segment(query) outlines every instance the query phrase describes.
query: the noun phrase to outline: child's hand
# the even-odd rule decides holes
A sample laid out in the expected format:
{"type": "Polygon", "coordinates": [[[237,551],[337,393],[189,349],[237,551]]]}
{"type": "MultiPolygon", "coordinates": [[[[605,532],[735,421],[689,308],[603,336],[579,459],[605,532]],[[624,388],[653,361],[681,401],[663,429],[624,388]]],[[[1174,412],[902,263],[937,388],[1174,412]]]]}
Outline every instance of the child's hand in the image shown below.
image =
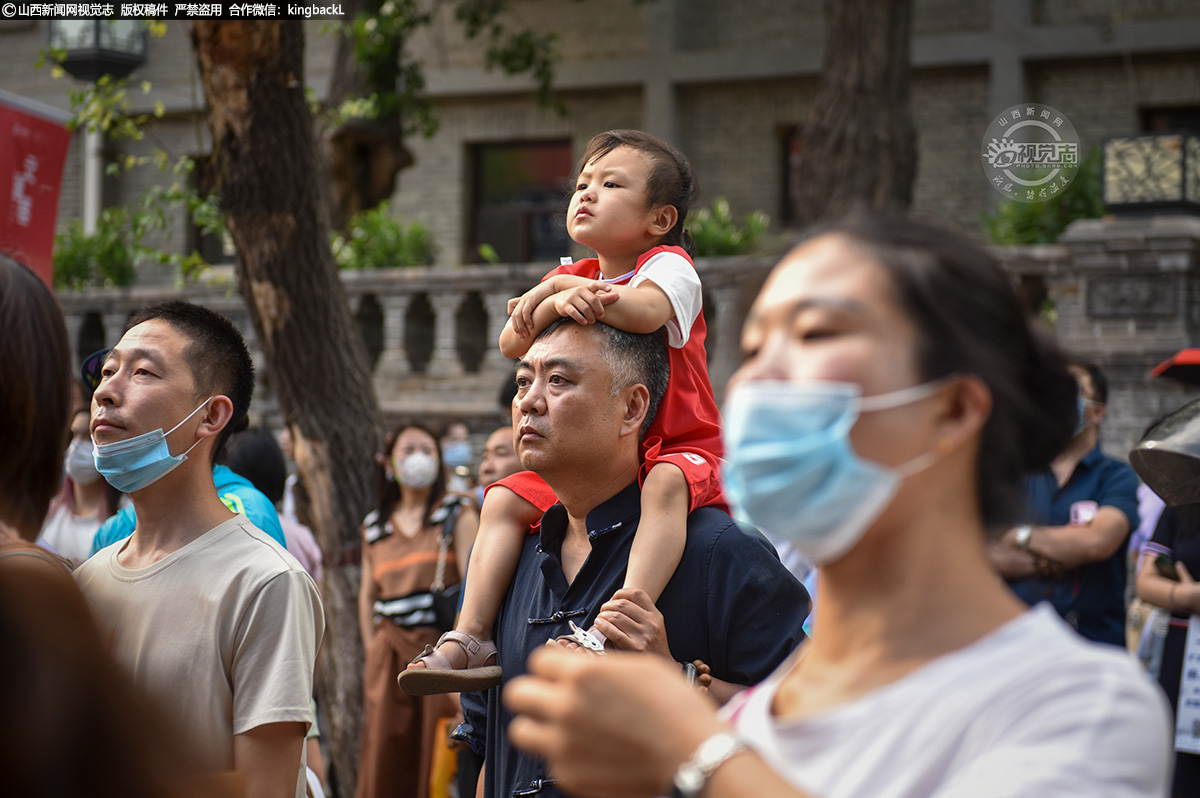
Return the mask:
{"type": "Polygon", "coordinates": [[[577,286],[557,293],[553,299],[555,311],[558,315],[570,318],[582,324],[588,324],[603,318],[606,305],[617,300],[620,295],[609,285],[601,281],[595,281],[586,285],[577,286]]]}
{"type": "Polygon", "coordinates": [[[554,286],[552,281],[545,281],[535,286],[521,296],[512,298],[507,302],[507,309],[510,316],[513,330],[520,338],[528,335],[533,325],[533,314],[536,307],[542,302],[556,293],[554,286]]]}

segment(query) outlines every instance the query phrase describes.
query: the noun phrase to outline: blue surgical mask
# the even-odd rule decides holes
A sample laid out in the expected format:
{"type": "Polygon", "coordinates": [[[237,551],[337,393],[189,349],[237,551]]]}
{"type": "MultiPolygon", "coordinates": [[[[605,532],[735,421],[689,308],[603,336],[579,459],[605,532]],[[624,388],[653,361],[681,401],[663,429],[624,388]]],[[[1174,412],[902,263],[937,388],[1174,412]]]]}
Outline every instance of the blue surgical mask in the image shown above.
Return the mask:
{"type": "Polygon", "coordinates": [[[102,444],[93,442],[94,463],[97,470],[114,488],[125,493],[133,493],[152,484],[184,462],[188,454],[200,441],[198,440],[181,455],[171,455],[165,438],[185,423],[204,407],[214,397],[209,397],[173,428],[165,434],[162,428],[124,440],[102,444]]]}
{"type": "Polygon", "coordinates": [[[1077,424],[1072,437],[1076,437],[1092,424],[1085,419],[1085,411],[1088,406],[1100,404],[1101,403],[1086,399],[1080,394],[1077,397],[1077,424]]]}
{"type": "Polygon", "coordinates": [[[863,459],[853,449],[849,435],[860,414],[903,406],[931,396],[943,384],[941,380],[864,398],[857,384],[823,381],[799,382],[753,382],[740,385],[732,392],[724,408],[724,488],[736,516],[753,524],[773,539],[789,541],[797,552],[817,565],[833,561],[853,547],[891,501],[902,479],[928,467],[938,456],[931,451],[892,469],[863,459]]]}
{"type": "Polygon", "coordinates": [[[472,449],[469,441],[457,441],[442,445],[443,460],[449,468],[453,469],[459,466],[465,466],[470,465],[472,458],[472,449]]]}

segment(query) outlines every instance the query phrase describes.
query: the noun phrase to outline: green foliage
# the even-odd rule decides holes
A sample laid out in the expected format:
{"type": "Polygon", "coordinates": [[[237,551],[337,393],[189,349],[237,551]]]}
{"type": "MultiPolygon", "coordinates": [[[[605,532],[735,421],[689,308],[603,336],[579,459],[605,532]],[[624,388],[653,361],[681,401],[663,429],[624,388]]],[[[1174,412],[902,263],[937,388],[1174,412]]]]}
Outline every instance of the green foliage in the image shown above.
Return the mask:
{"type": "Polygon", "coordinates": [[[203,196],[186,186],[185,176],[194,168],[194,162],[186,157],[167,165],[165,153],[140,158],[128,157],[122,162],[109,165],[109,173],[118,172],[148,163],[154,164],[179,178],[168,185],[156,185],[145,190],[128,205],[105,208],[98,219],[96,233],[88,237],[79,220],[73,220],[64,232],[55,237],[54,278],[56,287],[79,289],[89,286],[127,286],[135,280],[137,266],[143,263],[169,264],[179,267],[185,278],[193,278],[208,265],[198,253],[182,254],[146,244],[145,239],[150,232],[167,230],[174,211],[182,208],[204,234],[224,234],[223,216],[213,196],[203,196]]]}
{"type": "Polygon", "coordinates": [[[336,26],[352,43],[356,59],[363,68],[367,85],[375,90],[366,96],[350,98],[324,116],[322,121],[328,126],[336,127],[349,120],[359,118],[373,120],[386,118],[398,120],[403,134],[419,134],[430,137],[436,130],[437,121],[431,104],[423,92],[425,87],[423,72],[419,64],[406,58],[405,44],[416,30],[431,23],[432,17],[419,0],[386,0],[372,13],[360,12],[349,22],[336,26]]]}
{"type": "Polygon", "coordinates": [[[436,252],[431,232],[419,222],[408,224],[391,216],[389,203],[385,202],[375,208],[360,212],[351,219],[345,234],[336,234],[331,238],[334,258],[340,268],[357,270],[398,267],[432,265],[436,252]]]}
{"type": "MultiPolygon", "coordinates": [[[[145,235],[153,230],[169,230],[168,220],[181,209],[203,234],[224,234],[224,220],[214,194],[202,195],[194,189],[189,178],[196,165],[190,157],[175,158],[162,149],[155,149],[145,156],[125,155],[106,166],[107,175],[119,175],[139,167],[152,166],[173,177],[172,183],[149,187],[127,205],[104,209],[97,223],[97,232],[92,236],[84,235],[81,224],[74,222],[56,240],[54,267],[56,285],[72,288],[94,285],[121,286],[133,283],[136,265],[148,262],[179,266],[185,279],[197,277],[208,265],[196,251],[185,254],[145,245],[145,235]]],[[[134,114],[129,80],[103,76],[93,83],[67,90],[74,116],[67,127],[101,132],[110,140],[142,141],[155,120],[166,115],[162,101],[155,101],[153,114],[134,114]]],[[[50,49],[40,52],[36,65],[65,58],[65,52],[50,49]]],[[[151,35],[158,37],[165,35],[165,23],[147,22],[151,35]]],[[[153,85],[145,80],[138,82],[136,90],[148,95],[153,85]]],[[[66,74],[56,63],[51,72],[57,80],[66,74]]]]}
{"type": "MultiPolygon", "coordinates": [[[[336,127],[352,119],[397,120],[404,135],[415,134],[430,136],[437,130],[437,116],[425,93],[423,66],[409,55],[405,45],[421,28],[430,26],[434,22],[429,3],[419,0],[383,0],[374,11],[361,12],[351,21],[333,26],[352,42],[356,59],[363,69],[369,91],[362,96],[347,99],[320,118],[327,127],[336,127]]],[[[541,104],[562,112],[563,106],[552,93],[553,68],[558,56],[558,39],[553,34],[536,34],[528,30],[511,30],[503,21],[509,0],[454,0],[454,19],[462,26],[468,40],[483,40],[486,65],[490,69],[499,68],[509,74],[529,74],[534,78],[536,95],[541,104]]]]}
{"type": "Polygon", "coordinates": [[[56,236],[53,263],[54,288],[76,290],[91,286],[126,286],[132,283],[135,277],[133,252],[129,240],[130,233],[128,216],[123,209],[109,208],[104,211],[99,221],[96,234],[85,235],[81,221],[72,220],[64,231],[56,236]]]}
{"type": "Polygon", "coordinates": [[[687,228],[693,240],[696,257],[740,255],[752,251],[769,225],[769,217],[763,211],[756,211],[747,215],[740,225],[733,219],[728,201],[724,198],[718,198],[711,209],[703,208],[693,213],[687,223],[687,228]]]}
{"type": "Polygon", "coordinates": [[[982,215],[983,229],[994,243],[1002,245],[1021,245],[1054,243],[1070,223],[1078,219],[1100,217],[1105,212],[1102,197],[1102,152],[1096,147],[1083,159],[1075,178],[1068,188],[1045,202],[1031,203],[1006,200],[999,205],[994,213],[982,215]]]}
{"type": "Polygon", "coordinates": [[[491,244],[485,243],[479,245],[478,249],[478,253],[482,260],[489,264],[495,265],[500,263],[501,259],[498,252],[491,244]]]}

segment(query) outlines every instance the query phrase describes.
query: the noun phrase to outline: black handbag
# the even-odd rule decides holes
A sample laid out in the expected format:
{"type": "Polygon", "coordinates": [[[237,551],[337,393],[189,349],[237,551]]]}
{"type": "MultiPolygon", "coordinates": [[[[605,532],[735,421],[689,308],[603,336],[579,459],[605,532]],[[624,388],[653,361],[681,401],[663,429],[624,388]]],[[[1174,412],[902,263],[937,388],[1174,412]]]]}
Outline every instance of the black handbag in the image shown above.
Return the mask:
{"type": "Polygon", "coordinates": [[[434,581],[430,588],[436,625],[442,632],[453,630],[462,590],[462,581],[448,588],[444,584],[444,575],[447,557],[450,546],[453,541],[455,524],[462,505],[456,503],[443,508],[446,512],[439,538],[439,549],[434,581]]]}

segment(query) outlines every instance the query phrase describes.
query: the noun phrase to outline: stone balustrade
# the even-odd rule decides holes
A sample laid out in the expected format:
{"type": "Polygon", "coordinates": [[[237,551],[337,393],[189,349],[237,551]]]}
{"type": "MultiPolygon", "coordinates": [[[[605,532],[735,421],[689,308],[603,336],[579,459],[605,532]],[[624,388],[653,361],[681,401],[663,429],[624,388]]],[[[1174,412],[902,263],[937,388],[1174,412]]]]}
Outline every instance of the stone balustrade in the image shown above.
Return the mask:
{"type": "MultiPolygon", "coordinates": [[[[341,273],[348,303],[363,336],[380,405],[387,419],[410,415],[436,423],[462,418],[478,435],[490,430],[498,417],[497,397],[504,381],[511,378],[513,363],[502,356],[496,344],[507,317],[507,300],[522,293],[542,277],[545,265],[533,264],[391,269],[341,273]]],[[[119,339],[128,316],[141,307],[170,299],[183,298],[211,307],[229,317],[245,334],[261,376],[252,413],[256,422],[278,427],[280,415],[271,390],[271,380],[245,304],[236,288],[230,267],[220,267],[207,283],[179,288],[168,286],[137,286],[125,289],[99,289],[59,294],[77,361],[119,339]]],[[[747,309],[775,259],[724,258],[699,260],[697,266],[703,282],[710,374],[718,399],[723,396],[725,384],[739,362],[740,331],[747,309]]]]}
{"type": "MultiPolygon", "coordinates": [[[[1097,362],[1109,375],[1109,410],[1101,440],[1107,453],[1123,459],[1149,422],[1195,396],[1198,387],[1149,377],[1150,368],[1183,347],[1200,345],[1200,219],[1184,216],[1076,221],[1056,245],[999,248],[995,251],[1032,313],[1051,306],[1053,333],[1071,354],[1097,362]]],[[[498,419],[497,395],[513,369],[495,345],[506,319],[506,301],[532,287],[545,271],[544,263],[342,272],[342,280],[350,307],[362,332],[381,408],[388,419],[410,415],[436,423],[457,419],[466,420],[478,444],[498,419]]],[[[142,306],[172,298],[186,298],[212,307],[230,317],[246,334],[261,374],[253,414],[256,421],[278,427],[279,413],[248,312],[227,268],[213,270],[222,280],[182,289],[149,286],[59,294],[74,349],[79,358],[118,340],[128,315],[142,306]]],[[[703,285],[710,375],[718,400],[723,399],[726,382],[738,365],[740,332],[747,310],[776,258],[721,258],[696,261],[703,285]]]]}

